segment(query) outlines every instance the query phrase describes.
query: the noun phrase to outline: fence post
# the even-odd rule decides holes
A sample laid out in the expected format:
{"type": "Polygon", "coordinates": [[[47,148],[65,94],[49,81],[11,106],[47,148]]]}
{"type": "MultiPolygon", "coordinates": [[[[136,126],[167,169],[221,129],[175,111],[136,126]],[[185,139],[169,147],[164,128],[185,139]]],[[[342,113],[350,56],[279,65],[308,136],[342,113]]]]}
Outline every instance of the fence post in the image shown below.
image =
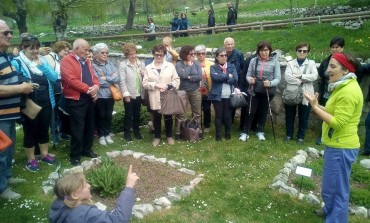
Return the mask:
{"type": "Polygon", "coordinates": [[[261,22],[260,25],[260,30],[263,30],[263,22],[261,22]]]}
{"type": "Polygon", "coordinates": [[[321,21],[321,16],[318,16],[318,22],[320,25],[321,21]]]}

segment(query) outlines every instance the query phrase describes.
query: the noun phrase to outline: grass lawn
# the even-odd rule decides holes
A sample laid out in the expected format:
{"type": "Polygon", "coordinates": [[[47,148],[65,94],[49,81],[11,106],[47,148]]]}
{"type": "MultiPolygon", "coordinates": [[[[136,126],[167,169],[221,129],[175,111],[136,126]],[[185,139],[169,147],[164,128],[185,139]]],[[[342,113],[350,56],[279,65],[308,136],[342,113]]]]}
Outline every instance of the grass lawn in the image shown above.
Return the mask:
{"type": "MultiPolygon", "coordinates": [[[[308,130],[305,146],[299,146],[295,143],[285,144],[283,140],[285,133],[284,126],[274,126],[277,134],[277,141],[273,140],[270,123],[266,122],[267,141],[263,142],[258,142],[256,136],[252,134],[251,139],[247,142],[238,141],[238,133],[234,124],[231,141],[215,142],[214,137],[214,129],[206,135],[203,141],[196,143],[190,143],[178,140],[174,146],[163,145],[154,149],[151,145],[152,135],[148,134],[148,129],[142,129],[144,139],[127,144],[117,133],[114,139],[115,143],[111,146],[100,146],[95,138],[94,151],[100,155],[108,151],[129,149],[158,157],[165,157],[184,164],[188,168],[194,170],[198,173],[205,173],[204,179],[190,195],[175,203],[171,209],[153,213],[142,220],[132,220],[134,222],[233,222],[294,223],[298,222],[317,223],[323,221],[311,212],[318,207],[277,192],[267,188],[284,164],[300,149],[304,149],[309,146],[323,149],[323,145],[318,147],[314,144],[317,133],[313,130],[308,130]]],[[[42,164],[40,172],[34,174],[24,169],[26,159],[22,147],[22,129],[17,134],[18,138],[17,151],[15,157],[16,162],[13,169],[15,176],[26,178],[27,184],[12,186],[14,190],[21,193],[22,197],[16,201],[11,201],[0,200],[0,219],[4,222],[10,223],[29,222],[48,222],[47,218],[49,207],[53,199],[53,195],[44,195],[41,189],[41,182],[47,179],[48,174],[56,169],[55,167],[42,164]]],[[[55,153],[59,161],[62,165],[62,169],[71,167],[68,161],[69,145],[63,141],[50,153],[55,153]]],[[[364,222],[364,218],[351,217],[350,222],[355,223],[364,222]]],[[[122,104],[117,104],[116,110],[122,109],[122,104]]]]}

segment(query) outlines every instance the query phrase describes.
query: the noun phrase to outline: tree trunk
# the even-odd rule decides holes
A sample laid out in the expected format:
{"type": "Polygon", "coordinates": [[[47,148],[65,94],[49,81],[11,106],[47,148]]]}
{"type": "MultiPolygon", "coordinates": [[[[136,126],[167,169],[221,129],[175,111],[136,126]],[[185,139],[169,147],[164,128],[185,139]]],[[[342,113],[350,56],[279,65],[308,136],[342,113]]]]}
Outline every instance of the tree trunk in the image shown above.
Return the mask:
{"type": "Polygon", "coordinates": [[[209,0],[209,5],[211,10],[214,11],[213,6],[213,1],[211,0],[209,0]]]}
{"type": "MultiPolygon", "coordinates": [[[[13,0],[14,5],[16,6],[17,10],[16,14],[11,14],[8,16],[12,18],[16,21],[18,28],[20,34],[27,32],[27,23],[26,21],[27,17],[26,2],[27,1],[19,0],[13,0]],[[11,16],[12,15],[14,16],[11,16]]],[[[4,14],[5,16],[5,13],[4,14]]]]}
{"type": "Polygon", "coordinates": [[[238,12],[238,10],[239,0],[236,0],[235,7],[234,7],[237,12],[238,12]]]}
{"type": "Polygon", "coordinates": [[[135,10],[136,0],[130,0],[129,9],[127,19],[126,28],[127,30],[131,30],[133,25],[135,14],[135,10]]]}

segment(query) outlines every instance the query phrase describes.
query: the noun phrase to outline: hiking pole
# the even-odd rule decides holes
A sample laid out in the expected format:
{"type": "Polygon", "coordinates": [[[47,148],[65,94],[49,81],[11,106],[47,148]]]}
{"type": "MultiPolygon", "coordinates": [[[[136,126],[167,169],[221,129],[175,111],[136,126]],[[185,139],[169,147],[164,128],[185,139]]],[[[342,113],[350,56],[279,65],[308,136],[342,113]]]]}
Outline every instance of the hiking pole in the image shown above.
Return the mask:
{"type": "Polygon", "coordinates": [[[254,95],[254,85],[250,85],[250,97],[249,106],[249,110],[248,111],[250,117],[251,112],[252,102],[252,98],[254,95]]]}
{"type": "Polygon", "coordinates": [[[266,89],[266,91],[268,103],[269,110],[271,123],[273,134],[275,142],[276,140],[276,136],[275,134],[273,121],[272,114],[271,106],[270,103],[269,92],[268,88],[269,89],[268,87],[264,88],[266,89]]]}

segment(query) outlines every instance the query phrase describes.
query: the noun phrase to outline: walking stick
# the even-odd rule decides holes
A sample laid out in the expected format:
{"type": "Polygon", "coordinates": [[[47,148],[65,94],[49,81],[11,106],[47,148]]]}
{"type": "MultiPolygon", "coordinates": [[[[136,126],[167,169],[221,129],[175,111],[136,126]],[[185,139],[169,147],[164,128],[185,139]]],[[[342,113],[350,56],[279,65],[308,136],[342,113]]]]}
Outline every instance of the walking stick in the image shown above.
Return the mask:
{"type": "Polygon", "coordinates": [[[250,85],[250,93],[249,91],[250,95],[249,107],[248,114],[249,112],[249,117],[251,113],[252,102],[252,98],[254,95],[254,85],[250,85]]]}
{"type": "Polygon", "coordinates": [[[270,103],[269,92],[268,88],[269,89],[268,87],[264,88],[266,89],[266,91],[268,103],[269,110],[271,123],[273,134],[274,139],[276,142],[276,136],[275,134],[273,121],[272,114],[271,106],[270,103]]]}

